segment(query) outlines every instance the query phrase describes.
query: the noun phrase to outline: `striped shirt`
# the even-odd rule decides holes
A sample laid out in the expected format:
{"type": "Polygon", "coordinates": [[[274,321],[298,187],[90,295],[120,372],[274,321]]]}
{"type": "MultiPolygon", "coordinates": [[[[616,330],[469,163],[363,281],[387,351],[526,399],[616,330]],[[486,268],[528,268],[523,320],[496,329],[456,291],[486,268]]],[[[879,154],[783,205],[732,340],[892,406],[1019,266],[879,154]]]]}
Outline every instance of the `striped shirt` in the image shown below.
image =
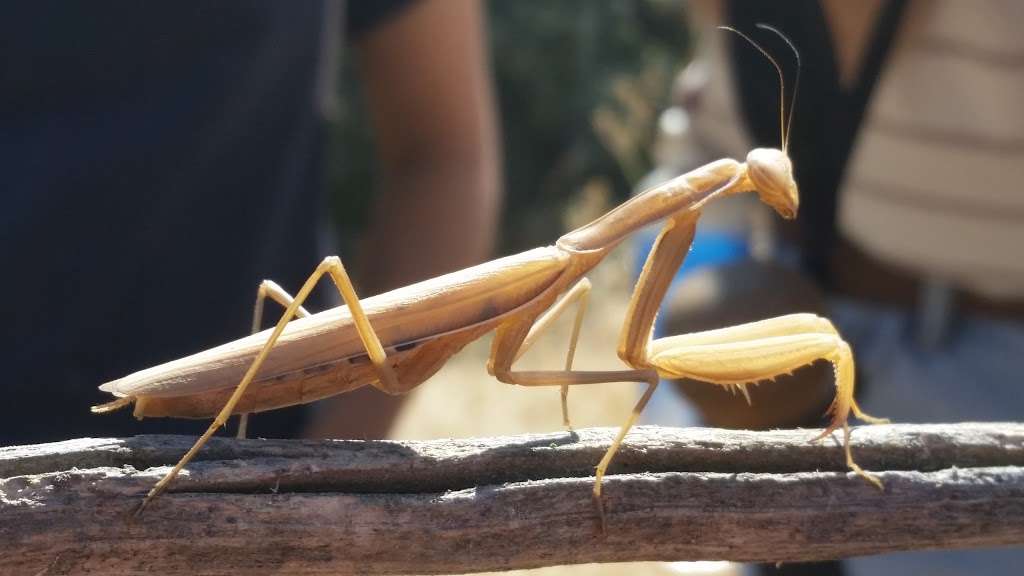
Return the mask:
{"type": "MultiPolygon", "coordinates": [[[[991,298],[1024,299],[1024,111],[1024,37],[1018,28],[1024,20],[1024,4],[1015,0],[934,0],[911,2],[893,44],[862,125],[839,192],[838,230],[841,236],[877,260],[920,276],[946,281],[961,288],[991,298]]],[[[743,158],[751,144],[742,124],[732,84],[725,34],[703,33],[696,54],[706,62],[709,77],[699,106],[693,112],[694,135],[717,153],[743,158]]],[[[714,10],[696,10],[701,31],[707,31],[718,17],[714,10]]]]}

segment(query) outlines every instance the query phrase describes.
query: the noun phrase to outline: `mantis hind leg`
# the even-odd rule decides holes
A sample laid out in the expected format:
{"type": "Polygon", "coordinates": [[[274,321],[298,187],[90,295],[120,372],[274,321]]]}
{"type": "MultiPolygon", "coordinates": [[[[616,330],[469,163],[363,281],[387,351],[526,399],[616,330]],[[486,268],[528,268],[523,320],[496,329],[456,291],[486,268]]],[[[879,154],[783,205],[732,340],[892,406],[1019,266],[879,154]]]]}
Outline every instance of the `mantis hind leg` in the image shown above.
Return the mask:
{"type": "MultiPolygon", "coordinates": [[[[258,286],[251,327],[251,334],[257,333],[261,329],[266,300],[268,297],[287,309],[295,299],[279,285],[271,280],[263,280],[258,286]]],[[[248,421],[250,414],[244,413],[239,415],[239,423],[236,438],[242,439],[246,437],[248,421]]],[[[296,316],[303,318],[311,315],[304,307],[299,306],[296,311],[296,316]]]]}
{"type": "Polygon", "coordinates": [[[828,411],[833,420],[817,440],[840,428],[844,430],[844,447],[848,467],[881,489],[881,482],[858,466],[854,460],[850,448],[848,418],[851,410],[856,417],[872,423],[883,423],[888,421],[864,414],[854,401],[854,365],[851,350],[828,320],[811,314],[793,314],[772,319],[721,329],[658,339],[649,344],[649,362],[665,378],[690,378],[724,386],[741,387],[787,373],[818,360],[826,360],[833,364],[836,381],[836,395],[828,411]]]}
{"type": "Polygon", "coordinates": [[[384,349],[365,314],[349,278],[339,258],[333,256],[324,259],[303,285],[295,297],[289,304],[233,393],[206,431],[170,471],[154,485],[136,510],[136,515],[140,515],[147,505],[162,493],[170,483],[220,427],[225,424],[290,320],[294,317],[317,283],[325,274],[330,276],[350,311],[359,336],[377,372],[382,387],[398,388],[398,383],[391,366],[387,364],[384,349]]]}

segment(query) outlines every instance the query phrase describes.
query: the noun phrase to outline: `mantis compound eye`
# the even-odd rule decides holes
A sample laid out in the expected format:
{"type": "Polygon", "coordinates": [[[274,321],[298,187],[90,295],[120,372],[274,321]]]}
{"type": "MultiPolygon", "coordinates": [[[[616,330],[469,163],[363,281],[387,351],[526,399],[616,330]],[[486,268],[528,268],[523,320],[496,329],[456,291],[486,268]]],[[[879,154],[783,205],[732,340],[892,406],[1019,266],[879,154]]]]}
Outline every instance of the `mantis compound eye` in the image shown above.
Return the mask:
{"type": "Polygon", "coordinates": [[[751,151],[747,157],[748,174],[761,200],[772,207],[783,217],[787,219],[795,218],[799,207],[799,195],[797,186],[792,173],[792,163],[786,154],[780,150],[768,148],[759,148],[751,151]]]}

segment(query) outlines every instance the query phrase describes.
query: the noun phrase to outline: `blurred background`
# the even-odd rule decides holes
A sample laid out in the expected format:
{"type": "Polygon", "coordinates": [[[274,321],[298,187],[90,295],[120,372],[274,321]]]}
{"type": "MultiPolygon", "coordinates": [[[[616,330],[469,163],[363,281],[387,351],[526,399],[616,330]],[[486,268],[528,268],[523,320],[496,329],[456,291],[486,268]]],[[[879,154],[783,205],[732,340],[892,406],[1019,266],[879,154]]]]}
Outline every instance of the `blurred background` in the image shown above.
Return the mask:
{"type": "MultiPolygon", "coordinates": [[[[548,2],[529,0],[522,2],[485,2],[494,90],[503,132],[505,200],[498,231],[498,253],[512,253],[549,243],[566,231],[562,216],[566,205],[590,186],[605,190],[613,204],[625,199],[636,184],[654,166],[653,143],[658,115],[669,103],[673,79],[686,63],[691,52],[691,35],[685,19],[684,0],[654,0],[599,3],[582,1],[548,2]]],[[[332,164],[330,186],[336,202],[332,215],[347,244],[354,243],[365,230],[375,177],[372,132],[354,59],[342,59],[339,105],[335,121],[331,123],[332,144],[345,161],[332,164]],[[359,209],[348,207],[359,194],[363,196],[359,209]]]]}
{"type": "MultiPolygon", "coordinates": [[[[0,65],[0,159],[5,206],[0,212],[0,297],[13,312],[0,344],[9,399],[0,412],[0,445],[156,432],[198,433],[206,423],[89,415],[88,406],[108,400],[96,385],[246,334],[258,282],[269,277],[293,293],[326,254],[340,254],[364,297],[503,255],[547,244],[647,188],[719,157],[743,158],[755,146],[782,147],[781,102],[802,203],[798,221],[786,224],[752,195],[725,199],[705,209],[692,250],[665,302],[655,334],[680,334],[803,311],[828,315],[855,350],[859,401],[869,413],[903,422],[1019,419],[1024,400],[1018,385],[1024,338],[1024,194],[1021,4],[1010,0],[821,1],[653,0],[584,1],[354,0],[301,3],[245,2],[81,5],[10,3],[0,9],[6,57],[0,65]],[[777,59],[787,84],[782,98],[775,69],[747,43],[714,28],[724,23],[745,31],[777,59]],[[775,25],[799,47],[803,62],[799,96],[790,110],[798,70],[789,46],[757,24],[775,25]]],[[[401,400],[367,389],[308,406],[254,416],[249,435],[259,437],[428,438],[550,431],[561,425],[558,391],[502,385],[485,373],[489,336],[454,357],[436,376],[401,400]]],[[[819,426],[834,391],[829,366],[820,363],[750,390],[753,402],[707,383],[677,382],[662,386],[644,416],[647,423],[753,428],[819,426]]],[[[742,567],[719,563],[581,567],[593,573],[1012,574],[1021,551],[905,554],[810,566],[742,567]]],[[[594,271],[592,296],[574,366],[581,369],[620,369],[615,347],[635,278],[657,231],[641,230],[594,271]]],[[[570,392],[570,414],[576,427],[621,425],[639,394],[635,384],[608,384],[570,392]]],[[[571,323],[567,318],[516,366],[530,370],[562,366],[571,323]]],[[[337,295],[322,286],[309,309],[335,305],[337,295]]]]}

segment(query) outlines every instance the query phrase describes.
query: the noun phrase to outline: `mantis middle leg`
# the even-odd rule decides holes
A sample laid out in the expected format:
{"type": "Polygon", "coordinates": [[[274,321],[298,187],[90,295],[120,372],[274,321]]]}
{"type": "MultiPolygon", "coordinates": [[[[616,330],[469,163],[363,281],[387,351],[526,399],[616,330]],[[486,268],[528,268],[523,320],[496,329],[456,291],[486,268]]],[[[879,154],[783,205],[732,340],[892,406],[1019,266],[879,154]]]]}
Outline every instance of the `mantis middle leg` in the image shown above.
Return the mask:
{"type": "MultiPolygon", "coordinates": [[[[531,327],[513,359],[513,363],[520,359],[532,346],[540,335],[548,329],[574,301],[578,304],[563,371],[571,371],[582,323],[586,310],[591,284],[587,278],[582,278],[570,289],[568,293],[543,314],[531,327]]],[[[569,383],[562,383],[561,388],[561,404],[563,420],[563,425],[571,431],[571,425],[568,413],[567,399],[569,387],[569,383]]]]}
{"type": "MultiPolygon", "coordinates": [[[[510,322],[499,327],[496,334],[488,364],[489,371],[499,380],[506,383],[527,386],[560,386],[564,391],[570,385],[622,382],[640,382],[648,384],[648,388],[633,409],[629,418],[596,468],[593,498],[599,514],[600,526],[602,533],[606,530],[606,516],[601,490],[604,475],[613,457],[624,438],[648,402],[659,381],[657,372],[652,369],[641,369],[606,371],[580,371],[571,369],[571,354],[567,361],[566,370],[522,371],[512,371],[512,365],[525,351],[539,332],[543,330],[560,311],[553,308],[539,319],[527,318],[510,322]]],[[[567,305],[568,297],[558,304],[567,305]]]]}
{"type": "Polygon", "coordinates": [[[502,382],[526,386],[560,386],[564,389],[571,385],[613,382],[643,382],[648,386],[596,468],[593,497],[599,512],[602,533],[606,528],[606,517],[602,491],[603,477],[624,439],[649,401],[659,381],[658,373],[646,360],[647,345],[660,302],[671,280],[689,249],[699,212],[684,212],[670,218],[656,241],[632,296],[619,345],[619,356],[634,369],[614,371],[577,371],[567,368],[561,371],[512,371],[512,365],[522,354],[521,349],[530,336],[539,331],[533,318],[522,319],[505,324],[497,330],[488,366],[490,372],[502,382]]]}

